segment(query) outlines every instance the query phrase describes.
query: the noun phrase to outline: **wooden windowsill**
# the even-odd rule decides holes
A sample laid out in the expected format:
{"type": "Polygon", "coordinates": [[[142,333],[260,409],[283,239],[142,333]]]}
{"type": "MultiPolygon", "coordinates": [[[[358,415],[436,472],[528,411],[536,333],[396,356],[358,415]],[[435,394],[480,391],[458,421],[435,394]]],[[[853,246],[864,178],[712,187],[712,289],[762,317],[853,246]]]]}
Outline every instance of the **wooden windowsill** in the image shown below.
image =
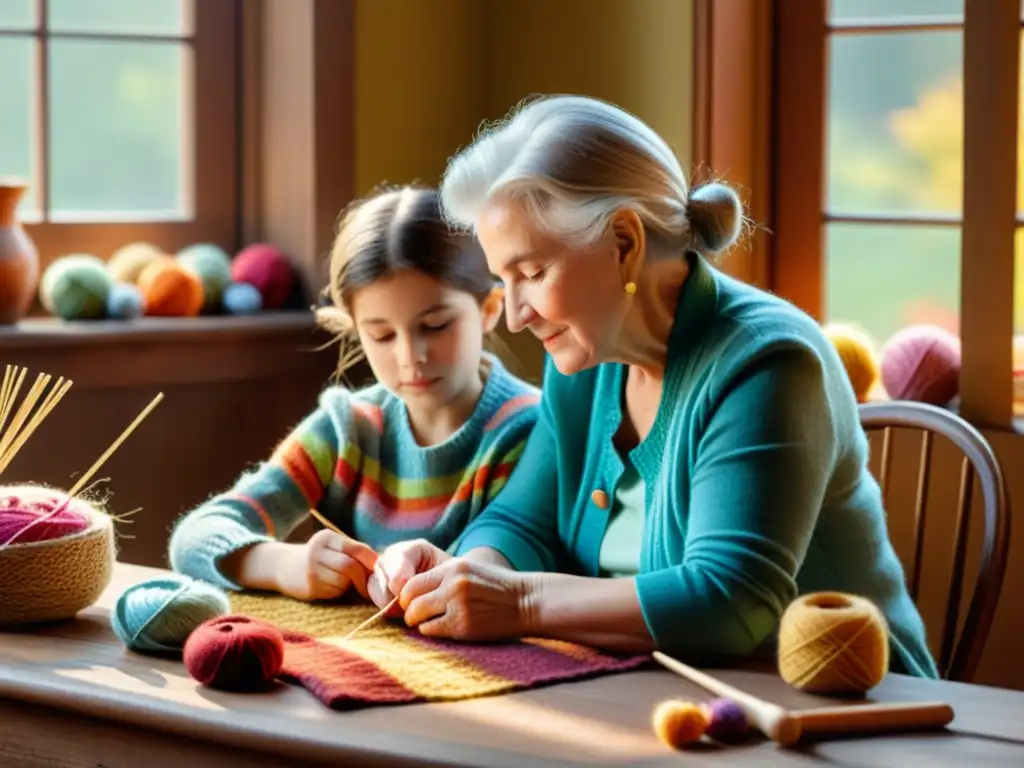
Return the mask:
{"type": "Polygon", "coordinates": [[[27,368],[32,379],[41,372],[72,379],[76,389],[105,389],[123,387],[160,387],[170,385],[310,377],[326,382],[337,363],[337,348],[330,344],[332,338],[317,327],[310,311],[282,311],[244,317],[217,316],[194,318],[142,318],[132,321],[94,321],[66,322],[53,318],[28,319],[17,325],[0,328],[0,366],[17,365],[27,368]]]}
{"type": "Polygon", "coordinates": [[[49,345],[91,345],[153,342],[158,341],[217,343],[246,337],[274,335],[316,330],[312,312],[300,311],[268,312],[250,316],[206,316],[191,318],[169,318],[145,317],[134,320],[63,321],[57,318],[29,318],[14,326],[0,326],[0,349],[24,346],[49,345]]]}

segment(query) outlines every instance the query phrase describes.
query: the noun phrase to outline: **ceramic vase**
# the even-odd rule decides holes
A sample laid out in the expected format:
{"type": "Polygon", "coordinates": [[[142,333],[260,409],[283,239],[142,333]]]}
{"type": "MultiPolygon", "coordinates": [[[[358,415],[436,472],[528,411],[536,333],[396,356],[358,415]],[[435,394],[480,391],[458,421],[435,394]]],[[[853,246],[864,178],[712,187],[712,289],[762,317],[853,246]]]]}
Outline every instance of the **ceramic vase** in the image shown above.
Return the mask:
{"type": "Polygon", "coordinates": [[[39,275],[39,258],[37,249],[18,219],[17,208],[27,188],[26,182],[18,179],[0,177],[0,325],[15,324],[25,316],[30,307],[38,287],[39,275]]]}

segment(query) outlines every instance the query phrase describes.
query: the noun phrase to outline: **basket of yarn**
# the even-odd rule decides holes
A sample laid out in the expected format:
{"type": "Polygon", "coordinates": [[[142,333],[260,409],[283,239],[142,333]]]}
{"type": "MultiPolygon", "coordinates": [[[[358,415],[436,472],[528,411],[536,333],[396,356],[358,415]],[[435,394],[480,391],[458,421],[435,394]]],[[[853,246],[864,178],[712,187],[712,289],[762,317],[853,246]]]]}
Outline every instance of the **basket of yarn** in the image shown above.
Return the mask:
{"type": "Polygon", "coordinates": [[[79,497],[69,497],[65,492],[38,485],[0,486],[0,626],[6,627],[44,623],[72,618],[80,611],[96,602],[112,578],[115,555],[114,526],[108,514],[79,497]]]}

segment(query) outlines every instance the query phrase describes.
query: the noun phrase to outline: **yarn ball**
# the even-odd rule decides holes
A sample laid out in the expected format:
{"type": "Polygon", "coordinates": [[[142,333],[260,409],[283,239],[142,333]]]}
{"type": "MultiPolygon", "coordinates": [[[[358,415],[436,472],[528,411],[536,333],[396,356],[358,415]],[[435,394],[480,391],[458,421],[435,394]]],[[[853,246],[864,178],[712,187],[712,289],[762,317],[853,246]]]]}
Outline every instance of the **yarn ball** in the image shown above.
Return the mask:
{"type": "Polygon", "coordinates": [[[258,313],[262,308],[262,296],[256,287],[248,283],[232,283],[225,289],[222,300],[225,311],[232,315],[248,315],[258,313]]]}
{"type": "Polygon", "coordinates": [[[137,286],[130,283],[114,283],[109,291],[106,304],[106,313],[108,317],[115,319],[133,319],[142,315],[144,308],[143,297],[137,286]]]}
{"type": "Polygon", "coordinates": [[[165,251],[148,242],[133,242],[122,246],[113,253],[107,263],[107,270],[114,282],[135,285],[144,269],[154,262],[171,258],[165,251]]]}
{"type": "Polygon", "coordinates": [[[892,337],[883,347],[881,353],[881,380],[890,398],[917,401],[942,406],[946,405],[958,394],[961,359],[960,341],[954,334],[938,326],[916,325],[903,329],[892,337]]]}
{"type": "Polygon", "coordinates": [[[838,353],[854,391],[857,401],[863,404],[879,378],[879,362],[875,344],[867,333],[852,325],[835,323],[826,326],[823,331],[838,353]]]}
{"type": "Polygon", "coordinates": [[[95,603],[112,579],[115,559],[115,546],[113,520],[107,513],[78,496],[71,498],[64,491],[39,485],[19,485],[0,488],[0,516],[4,530],[0,539],[0,627],[28,626],[73,618],[81,610],[95,603]]]}
{"type": "Polygon", "coordinates": [[[735,701],[727,698],[717,698],[703,705],[707,720],[707,734],[710,738],[723,743],[739,741],[746,735],[749,729],[749,723],[744,709],[735,701]]]}
{"type": "Polygon", "coordinates": [[[796,599],[787,607],[780,621],[778,637],[778,663],[780,676],[795,688],[814,693],[838,694],[863,693],[879,684],[888,671],[890,651],[887,623],[879,608],[865,598],[837,592],[814,592],[796,599]]]}
{"type": "Polygon", "coordinates": [[[139,289],[143,297],[145,314],[151,316],[176,317],[193,317],[199,315],[204,303],[203,286],[199,277],[192,271],[175,260],[155,262],[143,270],[139,278],[139,289]]]}
{"type": "Polygon", "coordinates": [[[183,661],[191,676],[205,686],[230,691],[247,691],[264,690],[270,686],[282,669],[284,657],[284,642],[282,633],[274,626],[239,615],[229,615],[209,620],[192,632],[184,646],[183,661]]]}
{"type": "Polygon", "coordinates": [[[0,487],[0,548],[18,543],[41,542],[83,532],[90,525],[90,518],[80,499],[72,499],[62,492],[40,486],[0,487]]]}
{"type": "Polygon", "coordinates": [[[672,748],[678,748],[700,740],[706,731],[708,723],[707,716],[703,708],[692,702],[675,700],[667,700],[660,703],[653,712],[653,728],[661,741],[672,748]]]}
{"type": "Polygon", "coordinates": [[[191,633],[206,621],[230,613],[230,600],[223,591],[207,583],[178,574],[139,583],[125,590],[118,599],[111,619],[112,629],[120,640],[131,650],[142,653],[180,652],[191,633]]]}
{"type": "Polygon", "coordinates": [[[65,320],[99,319],[105,317],[107,298],[113,282],[103,261],[91,254],[77,253],[63,256],[53,261],[45,271],[40,282],[40,303],[50,314],[65,320]]]}
{"type": "Polygon", "coordinates": [[[221,247],[211,243],[198,243],[189,246],[180,251],[177,257],[179,262],[198,276],[202,284],[204,297],[204,309],[211,310],[220,306],[224,290],[231,281],[231,258],[221,247]]]}
{"type": "Polygon", "coordinates": [[[231,277],[234,282],[249,283],[258,289],[263,299],[263,308],[271,310],[280,308],[289,297],[293,288],[294,274],[291,264],[281,250],[272,245],[264,243],[259,243],[248,246],[238,253],[232,262],[231,277]]]}

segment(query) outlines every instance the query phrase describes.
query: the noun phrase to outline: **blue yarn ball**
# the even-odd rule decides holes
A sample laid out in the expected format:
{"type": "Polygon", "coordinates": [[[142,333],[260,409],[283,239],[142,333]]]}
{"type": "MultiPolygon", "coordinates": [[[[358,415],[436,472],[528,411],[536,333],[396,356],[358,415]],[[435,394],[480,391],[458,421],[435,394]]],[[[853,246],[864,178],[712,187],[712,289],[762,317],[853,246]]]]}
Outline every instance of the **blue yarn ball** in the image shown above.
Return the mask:
{"type": "Polygon", "coordinates": [[[124,591],[118,599],[111,620],[112,629],[117,636],[130,650],[138,652],[180,652],[189,635],[205,621],[230,613],[231,607],[227,594],[213,585],[178,574],[172,574],[167,577],[153,579],[133,586],[124,591]]]}
{"type": "Polygon", "coordinates": [[[179,262],[198,276],[203,285],[205,309],[213,309],[222,302],[223,292],[231,282],[231,257],[220,247],[212,243],[196,243],[181,250],[177,257],[179,262]]]}
{"type": "Polygon", "coordinates": [[[93,319],[100,319],[105,316],[107,296],[113,282],[103,261],[91,254],[76,253],[62,256],[53,261],[45,271],[40,282],[39,293],[42,306],[53,315],[67,321],[93,319]]]}
{"type": "Polygon", "coordinates": [[[143,298],[137,286],[127,283],[115,283],[111,288],[107,297],[107,315],[114,319],[132,319],[142,316],[144,307],[143,298]]]}
{"type": "Polygon", "coordinates": [[[262,308],[262,295],[256,287],[248,283],[237,282],[228,286],[223,295],[223,305],[226,312],[233,315],[245,315],[258,313],[262,308]]]}

